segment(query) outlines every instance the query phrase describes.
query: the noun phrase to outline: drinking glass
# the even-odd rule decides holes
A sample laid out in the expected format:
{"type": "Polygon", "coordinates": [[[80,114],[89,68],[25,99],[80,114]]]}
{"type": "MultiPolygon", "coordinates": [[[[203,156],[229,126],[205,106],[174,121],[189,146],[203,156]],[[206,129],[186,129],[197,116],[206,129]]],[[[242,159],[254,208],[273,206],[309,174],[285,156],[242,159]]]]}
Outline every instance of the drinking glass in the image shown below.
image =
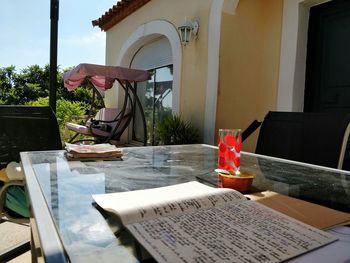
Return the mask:
{"type": "Polygon", "coordinates": [[[219,129],[218,150],[218,168],[223,169],[229,171],[233,175],[238,175],[240,170],[240,156],[242,141],[241,133],[241,129],[219,129]]]}

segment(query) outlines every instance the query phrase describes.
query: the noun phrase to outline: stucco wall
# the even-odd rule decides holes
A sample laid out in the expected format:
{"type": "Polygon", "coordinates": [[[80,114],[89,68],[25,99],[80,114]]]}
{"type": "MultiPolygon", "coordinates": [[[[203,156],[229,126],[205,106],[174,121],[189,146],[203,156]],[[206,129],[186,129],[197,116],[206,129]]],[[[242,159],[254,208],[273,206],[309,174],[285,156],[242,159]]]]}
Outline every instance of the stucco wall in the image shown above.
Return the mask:
{"type": "MultiPolygon", "coordinates": [[[[252,0],[240,0],[235,15],[223,14],[222,18],[220,56],[220,66],[216,124],[216,131],[220,128],[245,128],[255,119],[262,120],[266,113],[270,110],[276,110],[277,100],[280,48],[283,2],[280,0],[266,0],[262,1],[252,0]]],[[[257,132],[243,144],[243,150],[248,151],[254,151],[256,142],[257,132]]]]}
{"type": "MultiPolygon", "coordinates": [[[[207,45],[208,17],[211,0],[152,0],[140,9],[107,31],[106,44],[106,65],[116,65],[120,55],[120,51],[123,45],[130,35],[138,29],[141,25],[154,20],[165,20],[169,22],[176,28],[183,24],[186,18],[190,20],[194,19],[198,20],[200,25],[198,39],[189,43],[188,45],[182,48],[181,84],[180,86],[179,111],[186,119],[191,120],[193,124],[201,130],[203,129],[206,85],[207,57],[207,45]]],[[[106,93],[106,104],[110,107],[116,106],[117,102],[116,90],[111,90],[106,93]]]]}

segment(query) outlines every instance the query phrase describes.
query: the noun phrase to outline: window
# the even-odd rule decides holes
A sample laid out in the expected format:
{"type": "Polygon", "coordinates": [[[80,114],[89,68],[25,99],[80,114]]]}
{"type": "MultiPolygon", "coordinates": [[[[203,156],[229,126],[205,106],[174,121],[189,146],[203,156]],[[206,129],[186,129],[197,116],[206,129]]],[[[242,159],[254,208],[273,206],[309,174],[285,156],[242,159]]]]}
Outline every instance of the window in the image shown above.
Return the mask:
{"type": "MultiPolygon", "coordinates": [[[[152,77],[149,81],[137,84],[137,93],[141,101],[145,115],[147,128],[147,132],[148,144],[154,145],[158,144],[156,129],[159,122],[163,121],[164,118],[172,115],[172,81],[173,77],[172,72],[172,65],[150,70],[152,77]]],[[[143,141],[143,135],[142,121],[139,108],[137,108],[134,124],[133,140],[139,141],[143,141]]]]}
{"type": "MultiPolygon", "coordinates": [[[[144,46],[136,53],[131,65],[132,68],[143,69],[149,70],[153,77],[148,81],[140,83],[137,83],[136,89],[142,105],[145,114],[147,129],[147,143],[151,145],[158,145],[156,130],[158,123],[168,116],[172,114],[173,86],[173,69],[170,43],[166,38],[162,38],[144,46]]],[[[137,106],[133,126],[132,139],[138,141],[143,141],[144,136],[143,131],[143,124],[140,110],[137,106]]]]}

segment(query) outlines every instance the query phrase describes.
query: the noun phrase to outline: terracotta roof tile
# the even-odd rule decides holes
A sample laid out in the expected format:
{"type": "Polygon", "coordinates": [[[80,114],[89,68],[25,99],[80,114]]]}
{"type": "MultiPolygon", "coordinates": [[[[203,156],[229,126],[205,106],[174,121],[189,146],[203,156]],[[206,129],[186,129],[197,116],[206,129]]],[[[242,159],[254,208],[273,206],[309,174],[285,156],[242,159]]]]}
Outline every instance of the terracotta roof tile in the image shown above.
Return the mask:
{"type": "Polygon", "coordinates": [[[101,30],[106,31],[115,25],[134,12],[140,8],[151,0],[121,0],[118,2],[101,16],[101,17],[97,19],[92,21],[92,26],[97,26],[101,28],[101,30]]]}

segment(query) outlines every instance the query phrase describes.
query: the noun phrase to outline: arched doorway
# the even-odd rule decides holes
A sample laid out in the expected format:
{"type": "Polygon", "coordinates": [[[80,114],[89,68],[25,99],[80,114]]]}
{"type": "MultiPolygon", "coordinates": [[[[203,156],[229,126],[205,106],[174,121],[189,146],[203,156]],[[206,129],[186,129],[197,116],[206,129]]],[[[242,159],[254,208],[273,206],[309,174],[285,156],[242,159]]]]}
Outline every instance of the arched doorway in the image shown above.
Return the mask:
{"type": "MultiPolygon", "coordinates": [[[[120,50],[118,59],[116,64],[122,66],[157,70],[158,72],[158,80],[169,81],[172,75],[171,106],[171,111],[174,113],[180,113],[180,94],[181,76],[182,54],[182,49],[179,35],[176,27],[168,21],[160,20],[154,20],[138,27],[129,37],[125,42],[120,50]],[[159,78],[159,76],[163,76],[167,73],[167,77],[159,78]],[[161,73],[162,70],[166,72],[161,73]]],[[[134,129],[129,131],[129,136],[128,140],[130,141],[140,136],[142,134],[134,134],[134,129]]],[[[162,102],[168,106],[169,99],[165,100],[163,98],[162,102]]],[[[150,137],[148,140],[151,145],[152,139],[150,137]]],[[[166,98],[170,98],[170,94],[168,94],[166,98]]],[[[141,92],[141,88],[139,88],[139,92],[141,92]]]]}
{"type": "MultiPolygon", "coordinates": [[[[141,101],[146,119],[148,144],[153,145],[158,145],[157,133],[156,131],[159,123],[164,120],[164,118],[171,115],[173,110],[172,106],[173,88],[173,67],[171,47],[169,42],[166,37],[161,37],[145,45],[138,50],[130,64],[130,68],[142,69],[147,70],[152,73],[152,78],[149,80],[141,83],[137,83],[136,90],[141,101]]],[[[134,120],[132,134],[132,140],[137,141],[143,141],[144,137],[142,126],[142,121],[139,108],[136,108],[136,114],[134,120]]]]}

